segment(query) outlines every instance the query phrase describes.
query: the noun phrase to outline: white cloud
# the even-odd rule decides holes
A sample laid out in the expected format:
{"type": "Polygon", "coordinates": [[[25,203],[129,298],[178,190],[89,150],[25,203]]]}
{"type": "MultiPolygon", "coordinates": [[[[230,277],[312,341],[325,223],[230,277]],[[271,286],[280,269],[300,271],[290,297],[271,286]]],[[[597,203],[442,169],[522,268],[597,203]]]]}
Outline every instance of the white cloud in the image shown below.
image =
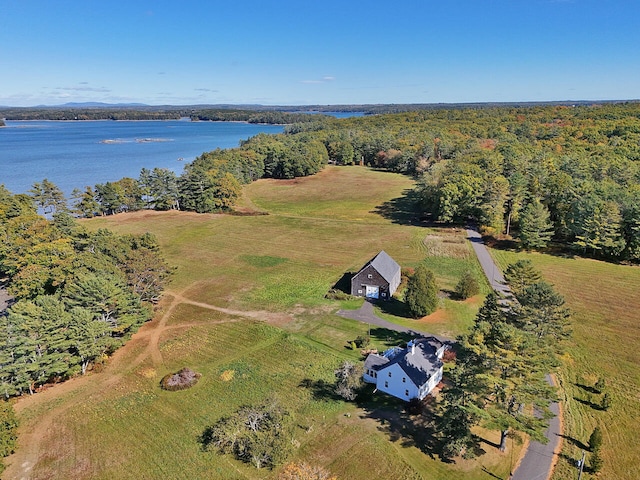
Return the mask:
{"type": "Polygon", "coordinates": [[[320,79],[314,79],[302,80],[301,83],[306,84],[322,84],[334,81],[336,77],[325,75],[327,76],[324,76],[320,79]]]}
{"type": "MultiPolygon", "coordinates": [[[[56,90],[69,91],[84,92],[110,93],[112,91],[104,87],[99,87],[77,86],[71,87],[57,87],[53,89],[56,90]]],[[[82,82],[82,84],[86,84],[86,82],[82,82]]]]}

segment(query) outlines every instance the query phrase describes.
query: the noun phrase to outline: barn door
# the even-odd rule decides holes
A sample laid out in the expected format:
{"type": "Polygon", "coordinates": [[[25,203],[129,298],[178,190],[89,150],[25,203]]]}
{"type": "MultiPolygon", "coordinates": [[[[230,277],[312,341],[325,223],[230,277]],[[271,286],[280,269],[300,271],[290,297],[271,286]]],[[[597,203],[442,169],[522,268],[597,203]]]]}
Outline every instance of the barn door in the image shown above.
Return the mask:
{"type": "Polygon", "coordinates": [[[366,296],[367,298],[371,298],[378,299],[379,297],[379,287],[375,286],[371,286],[367,285],[366,288],[366,296]]]}

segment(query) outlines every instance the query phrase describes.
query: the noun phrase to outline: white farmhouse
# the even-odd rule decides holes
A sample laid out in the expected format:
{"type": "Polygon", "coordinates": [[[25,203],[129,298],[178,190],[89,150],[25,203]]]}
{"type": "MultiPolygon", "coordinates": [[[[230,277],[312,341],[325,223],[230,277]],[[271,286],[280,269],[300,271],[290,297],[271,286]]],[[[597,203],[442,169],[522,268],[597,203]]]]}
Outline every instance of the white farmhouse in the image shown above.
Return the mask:
{"type": "Polygon", "coordinates": [[[370,354],[364,364],[363,381],[377,385],[376,389],[403,400],[408,401],[414,398],[422,399],[431,392],[442,379],[443,365],[442,360],[446,345],[433,337],[413,340],[408,343],[406,348],[394,347],[381,354],[370,354]]]}

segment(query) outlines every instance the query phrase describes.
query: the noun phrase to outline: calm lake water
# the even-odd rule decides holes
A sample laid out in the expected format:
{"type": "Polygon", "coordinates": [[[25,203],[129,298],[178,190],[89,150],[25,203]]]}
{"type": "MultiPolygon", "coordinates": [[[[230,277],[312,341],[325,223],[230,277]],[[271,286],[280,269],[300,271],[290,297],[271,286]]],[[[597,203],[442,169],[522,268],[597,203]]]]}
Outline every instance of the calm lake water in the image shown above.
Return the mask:
{"type": "Polygon", "coordinates": [[[85,121],[73,122],[51,121],[6,121],[6,127],[0,129],[0,183],[14,193],[26,193],[34,183],[46,178],[56,184],[69,196],[73,189],[128,177],[138,178],[141,169],[158,167],[169,169],[179,174],[183,171],[183,165],[204,152],[216,149],[237,147],[240,141],[260,133],[279,133],[283,131],[283,126],[261,125],[227,122],[153,121],[85,121]]]}

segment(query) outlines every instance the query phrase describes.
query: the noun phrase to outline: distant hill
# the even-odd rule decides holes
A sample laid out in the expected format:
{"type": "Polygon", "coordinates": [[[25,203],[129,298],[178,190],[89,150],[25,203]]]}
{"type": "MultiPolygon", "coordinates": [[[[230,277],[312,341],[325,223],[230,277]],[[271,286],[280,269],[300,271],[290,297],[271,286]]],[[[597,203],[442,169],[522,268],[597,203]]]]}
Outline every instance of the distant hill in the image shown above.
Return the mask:
{"type": "Polygon", "coordinates": [[[86,108],[90,107],[97,108],[116,108],[139,107],[146,107],[150,105],[142,103],[123,103],[113,104],[101,102],[69,102],[61,105],[49,106],[39,106],[42,108],[86,108]]]}

